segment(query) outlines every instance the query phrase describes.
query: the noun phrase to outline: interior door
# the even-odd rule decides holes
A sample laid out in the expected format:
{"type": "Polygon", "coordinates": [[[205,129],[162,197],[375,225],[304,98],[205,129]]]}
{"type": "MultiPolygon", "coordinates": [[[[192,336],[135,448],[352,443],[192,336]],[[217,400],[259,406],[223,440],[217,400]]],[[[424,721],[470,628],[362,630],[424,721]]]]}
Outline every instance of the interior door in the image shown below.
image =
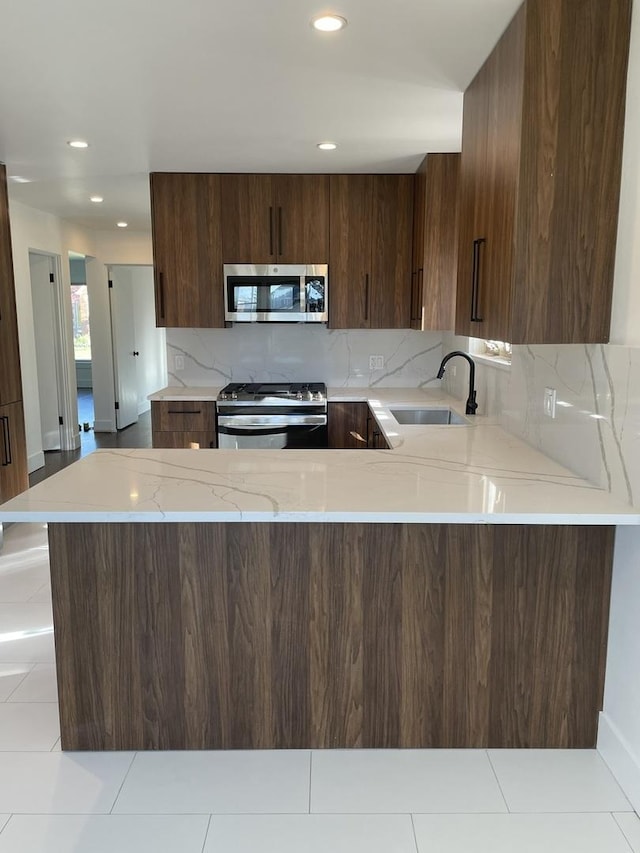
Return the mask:
{"type": "Polygon", "coordinates": [[[116,426],[118,431],[138,421],[137,351],[135,345],[135,328],[133,287],[130,273],[126,270],[112,270],[110,272],[110,301],[116,408],[116,426]]]}

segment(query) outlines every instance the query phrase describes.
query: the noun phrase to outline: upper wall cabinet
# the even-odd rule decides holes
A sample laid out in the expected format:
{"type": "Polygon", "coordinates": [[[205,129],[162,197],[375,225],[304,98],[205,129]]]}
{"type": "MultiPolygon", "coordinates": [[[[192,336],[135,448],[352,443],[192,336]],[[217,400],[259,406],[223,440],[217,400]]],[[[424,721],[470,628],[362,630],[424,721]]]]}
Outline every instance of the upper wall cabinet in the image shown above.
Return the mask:
{"type": "Polygon", "coordinates": [[[220,176],[213,174],[153,173],[151,177],[152,223],[155,283],[156,291],[156,325],[168,327],[223,327],[224,321],[220,186],[220,176]]]}
{"type": "Polygon", "coordinates": [[[334,328],[409,328],[411,315],[411,279],[413,212],[413,175],[331,175],[331,190],[329,281],[329,325],[334,328]]]}
{"type": "Polygon", "coordinates": [[[222,230],[222,248],[224,263],[282,264],[327,264],[329,253],[329,177],[324,175],[249,174],[221,174],[223,223],[222,230]]]}
{"type": "Polygon", "coordinates": [[[0,406],[22,400],[21,374],[14,286],[14,280],[7,193],[6,171],[4,165],[0,164],[0,406]]]}
{"type": "Polygon", "coordinates": [[[430,330],[453,330],[455,321],[457,261],[458,205],[458,189],[461,154],[427,154],[416,174],[414,185],[414,232],[411,298],[411,328],[430,330]]]}
{"type": "Polygon", "coordinates": [[[523,344],[607,342],[609,334],[620,183],[631,9],[631,0],[526,0],[467,91],[464,100],[456,322],[456,333],[523,344]]]}

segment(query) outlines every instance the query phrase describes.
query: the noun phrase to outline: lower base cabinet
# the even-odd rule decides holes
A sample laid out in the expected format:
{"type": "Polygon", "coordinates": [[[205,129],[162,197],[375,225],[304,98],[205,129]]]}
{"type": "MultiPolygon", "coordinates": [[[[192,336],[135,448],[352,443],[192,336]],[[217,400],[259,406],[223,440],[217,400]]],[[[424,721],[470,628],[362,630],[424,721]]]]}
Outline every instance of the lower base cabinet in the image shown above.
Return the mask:
{"type": "Polygon", "coordinates": [[[49,523],[49,537],[62,744],[62,750],[393,748],[594,748],[603,695],[614,528],[581,526],[367,523],[49,523]]]}
{"type": "Polygon", "coordinates": [[[328,444],[330,449],[385,449],[389,447],[384,436],[371,412],[367,403],[361,402],[329,402],[328,407],[328,444]]]}
{"type": "Polygon", "coordinates": [[[204,449],[217,447],[217,440],[215,418],[215,404],[211,401],[152,401],[151,407],[152,423],[152,447],[157,448],[176,449],[198,447],[204,449]]]}
{"type": "Polygon", "coordinates": [[[21,401],[0,406],[0,503],[4,503],[27,489],[28,485],[26,442],[23,409],[21,401]]]}

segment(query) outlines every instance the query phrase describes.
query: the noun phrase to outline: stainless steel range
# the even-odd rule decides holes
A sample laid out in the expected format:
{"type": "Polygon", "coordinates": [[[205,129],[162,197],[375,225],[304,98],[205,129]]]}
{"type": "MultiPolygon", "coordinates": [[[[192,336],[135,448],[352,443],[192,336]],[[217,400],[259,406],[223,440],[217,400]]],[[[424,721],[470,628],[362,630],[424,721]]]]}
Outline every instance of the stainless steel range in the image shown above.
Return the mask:
{"type": "Polygon", "coordinates": [[[220,393],[217,399],[218,447],[222,449],[306,449],[327,447],[327,396],[325,383],[230,383],[220,393]]]}

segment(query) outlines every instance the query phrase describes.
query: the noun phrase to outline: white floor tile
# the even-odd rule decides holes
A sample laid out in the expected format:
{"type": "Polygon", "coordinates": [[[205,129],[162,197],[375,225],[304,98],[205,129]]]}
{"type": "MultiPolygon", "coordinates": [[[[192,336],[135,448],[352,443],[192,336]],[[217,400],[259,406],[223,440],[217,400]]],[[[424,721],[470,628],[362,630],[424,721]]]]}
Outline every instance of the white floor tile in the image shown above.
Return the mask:
{"type": "Polygon", "coordinates": [[[629,853],[629,849],[622,833],[610,814],[547,814],[539,815],[517,814],[497,815],[415,815],[414,821],[419,853],[629,853]]]}
{"type": "Polygon", "coordinates": [[[640,820],[634,812],[629,812],[625,813],[617,813],[613,816],[621,829],[634,853],[640,853],[640,820]]]}
{"type": "Polygon", "coordinates": [[[631,807],[607,766],[595,750],[490,750],[489,754],[510,812],[595,812],[630,811],[631,807]]]}
{"type": "Polygon", "coordinates": [[[178,853],[201,853],[209,820],[208,816],[167,816],[73,815],[26,816],[14,815],[0,837],[0,853],[92,853],[178,853]]]}
{"type": "Polygon", "coordinates": [[[447,812],[507,812],[506,808],[486,753],[481,750],[353,750],[349,751],[319,751],[313,753],[311,789],[311,811],[340,813],[447,812]]]}
{"type": "Polygon", "coordinates": [[[57,702],[58,695],[57,691],[56,668],[54,664],[36,664],[26,677],[9,698],[8,702],[57,702]]]}
{"type": "Polygon", "coordinates": [[[415,853],[415,845],[410,815],[273,815],[213,816],[203,853],[302,853],[380,853],[415,853]]]}
{"type": "Polygon", "coordinates": [[[7,530],[3,549],[0,553],[0,603],[25,602],[48,582],[50,577],[46,531],[39,529],[20,530],[21,524],[7,530]]]}
{"type": "Polygon", "coordinates": [[[0,754],[0,813],[48,814],[71,814],[108,813],[111,809],[133,758],[133,753],[66,753],[54,752],[26,753],[15,752],[0,754]]]}
{"type": "Polygon", "coordinates": [[[50,751],[60,735],[58,708],[57,703],[7,703],[0,703],[0,751],[50,751]]]}
{"type": "Polygon", "coordinates": [[[26,677],[33,667],[33,663],[16,663],[14,664],[0,664],[0,702],[6,701],[26,677]]]}
{"type": "Polygon", "coordinates": [[[53,621],[51,605],[41,603],[20,603],[0,604],[0,662],[54,662],[55,658],[53,636],[53,621]]]}
{"type": "Polygon", "coordinates": [[[186,813],[297,813],[308,811],[309,784],[309,751],[223,751],[219,752],[182,752],[138,753],[114,809],[115,813],[181,814],[186,813]]]}

